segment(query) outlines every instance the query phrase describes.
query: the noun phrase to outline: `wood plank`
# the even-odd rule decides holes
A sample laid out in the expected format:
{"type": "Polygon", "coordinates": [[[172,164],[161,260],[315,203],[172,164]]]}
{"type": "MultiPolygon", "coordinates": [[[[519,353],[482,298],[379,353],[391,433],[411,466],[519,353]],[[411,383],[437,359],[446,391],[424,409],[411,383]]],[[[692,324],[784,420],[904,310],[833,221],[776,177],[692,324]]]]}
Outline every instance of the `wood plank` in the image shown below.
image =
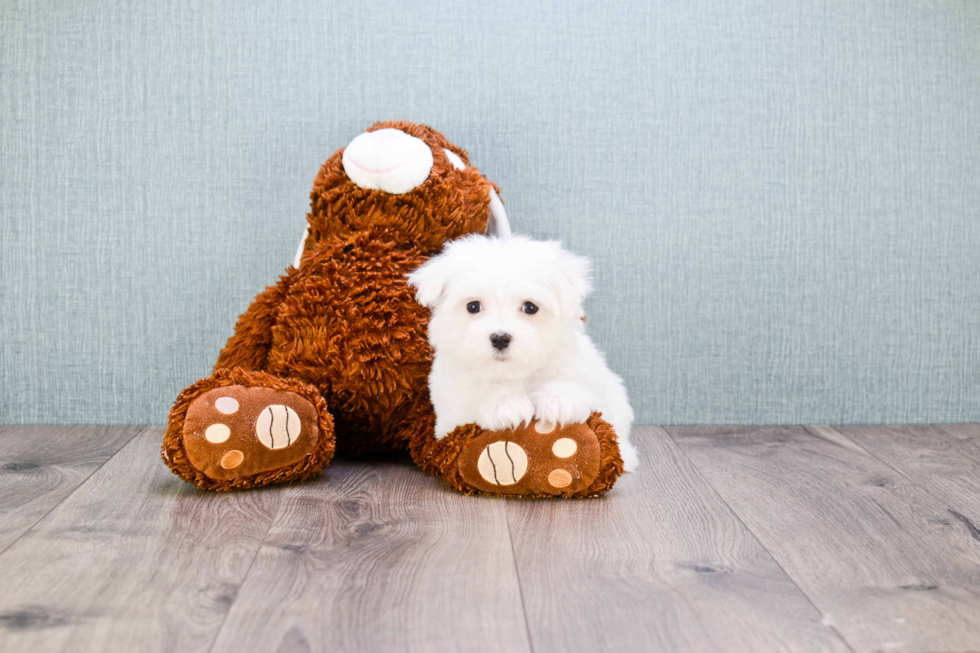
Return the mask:
{"type": "Polygon", "coordinates": [[[962,523],[961,528],[980,542],[980,425],[974,424],[954,425],[830,426],[806,427],[820,433],[839,432],[882,461],[898,471],[946,504],[948,515],[962,523]]]}
{"type": "Polygon", "coordinates": [[[660,427],[637,427],[634,438],[641,451],[642,469],[623,478],[609,495],[593,500],[508,502],[508,511],[532,643],[535,650],[648,651],[848,651],[836,632],[822,623],[822,616],[712,489],[660,427]]]}
{"type": "Polygon", "coordinates": [[[283,497],[281,490],[262,490],[224,494],[200,492],[171,474],[158,457],[163,427],[150,427],[134,438],[86,482],[0,556],[0,640],[8,651],[206,650],[211,645],[283,497]]]}
{"type": "Polygon", "coordinates": [[[0,425],[0,552],[4,551],[50,511],[68,496],[143,428],[134,426],[22,426],[0,425]]]}
{"type": "Polygon", "coordinates": [[[856,651],[980,650],[980,546],[948,512],[947,506],[840,434],[805,430],[801,427],[671,427],[667,430],[728,504],[856,651]]]}
{"type": "Polygon", "coordinates": [[[334,462],[324,482],[290,488],[284,506],[269,534],[216,642],[215,651],[261,650],[440,651],[529,651],[529,647],[505,514],[505,499],[463,496],[416,469],[410,462],[334,462]]]}

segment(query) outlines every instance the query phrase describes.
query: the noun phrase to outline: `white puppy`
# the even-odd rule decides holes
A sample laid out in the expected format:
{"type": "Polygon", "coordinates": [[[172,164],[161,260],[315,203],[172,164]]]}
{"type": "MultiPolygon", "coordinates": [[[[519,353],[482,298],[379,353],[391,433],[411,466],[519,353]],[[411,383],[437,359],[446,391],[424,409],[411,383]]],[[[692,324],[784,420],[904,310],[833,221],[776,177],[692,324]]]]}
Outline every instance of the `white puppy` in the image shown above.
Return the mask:
{"type": "Polygon", "coordinates": [[[626,471],[633,471],[638,465],[637,453],[629,438],[633,415],[621,377],[612,372],[586,333],[582,303],[591,289],[589,260],[565,251],[558,242],[534,241],[524,237],[494,238],[471,236],[449,243],[444,251],[409,275],[409,283],[417,289],[417,301],[433,309],[427,336],[435,352],[429,385],[436,416],[436,437],[440,439],[462,424],[475,423],[492,430],[515,428],[536,418],[542,422],[565,425],[585,422],[593,411],[600,411],[616,431],[626,471]]]}

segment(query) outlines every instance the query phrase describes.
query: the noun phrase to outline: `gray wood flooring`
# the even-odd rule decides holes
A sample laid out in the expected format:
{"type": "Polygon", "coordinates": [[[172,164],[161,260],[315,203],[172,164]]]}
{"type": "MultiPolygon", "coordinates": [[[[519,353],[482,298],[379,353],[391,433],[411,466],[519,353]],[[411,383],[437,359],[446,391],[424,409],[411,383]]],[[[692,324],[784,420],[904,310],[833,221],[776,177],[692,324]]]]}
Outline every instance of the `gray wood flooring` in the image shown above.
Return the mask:
{"type": "Polygon", "coordinates": [[[637,427],[635,437],[644,465],[603,498],[592,500],[520,500],[462,496],[405,462],[334,462],[316,482],[230,494],[203,493],[179,481],[158,459],[162,427],[0,427],[0,651],[590,651],[980,651],[980,425],[870,427],[637,427]]]}

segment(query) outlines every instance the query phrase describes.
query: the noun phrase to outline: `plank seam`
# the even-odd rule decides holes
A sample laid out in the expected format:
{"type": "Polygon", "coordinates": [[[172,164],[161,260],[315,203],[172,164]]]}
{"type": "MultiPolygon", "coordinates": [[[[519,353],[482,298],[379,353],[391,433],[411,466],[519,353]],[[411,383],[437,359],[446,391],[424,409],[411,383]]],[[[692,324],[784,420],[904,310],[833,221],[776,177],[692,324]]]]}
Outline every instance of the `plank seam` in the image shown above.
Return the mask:
{"type": "Polygon", "coordinates": [[[724,505],[766,553],[773,562],[794,585],[800,593],[821,617],[821,622],[833,632],[849,651],[857,653],[840,631],[832,624],[825,622],[827,615],[813,600],[780,563],[778,559],[746,523],[705,475],[686,451],[676,440],[668,427],[657,427],[664,432],[673,443],[675,447],[688,461],[696,472],[724,505]]]}
{"type": "MultiPolygon", "coordinates": [[[[948,512],[964,524],[967,530],[967,534],[980,542],[980,533],[970,521],[951,507],[949,501],[931,491],[927,486],[921,483],[902,470],[876,455],[850,438],[838,428],[828,425],[824,425],[863,451],[869,456],[897,474],[945,507],[948,512]]],[[[905,426],[933,426],[948,437],[954,437],[951,433],[937,425],[921,424],[923,425],[901,425],[905,426]]],[[[808,434],[819,436],[811,432],[807,427],[803,427],[808,434]]]]}
{"type": "MultiPolygon", "coordinates": [[[[937,423],[939,424],[923,425],[909,425],[912,426],[931,426],[937,429],[947,437],[955,440],[959,440],[961,436],[949,427],[962,426],[968,426],[973,424],[971,423],[960,424],[954,423],[937,423]]],[[[975,457],[972,453],[959,450],[956,452],[962,457],[971,462],[980,463],[980,458],[975,457]]]]}
{"type": "Polygon", "coordinates": [[[137,437],[145,433],[148,429],[153,428],[152,425],[145,425],[136,429],[131,437],[111,455],[109,456],[90,473],[85,479],[41,516],[27,529],[7,546],[0,550],[0,558],[29,533],[30,533],[55,510],[60,507],[63,503],[89,482],[105,465],[133,443],[137,437]]]}
{"type": "Polygon", "coordinates": [[[505,503],[504,512],[505,520],[507,525],[508,535],[512,556],[512,561],[514,568],[515,576],[518,586],[523,618],[524,618],[525,628],[529,648],[531,653],[534,653],[534,646],[529,624],[529,620],[526,608],[523,587],[517,562],[517,557],[511,528],[509,507],[505,503]]]}
{"type": "MultiPolygon", "coordinates": [[[[284,510],[289,503],[284,497],[280,502],[275,517],[271,519],[265,533],[259,542],[245,572],[242,576],[238,586],[235,592],[235,598],[228,606],[219,626],[215,631],[212,642],[208,649],[209,653],[213,651],[227,622],[229,616],[238,601],[241,589],[245,584],[258,557],[262,549],[267,542],[272,529],[279,520],[284,510]]],[[[287,488],[279,488],[283,490],[287,488]]]]}

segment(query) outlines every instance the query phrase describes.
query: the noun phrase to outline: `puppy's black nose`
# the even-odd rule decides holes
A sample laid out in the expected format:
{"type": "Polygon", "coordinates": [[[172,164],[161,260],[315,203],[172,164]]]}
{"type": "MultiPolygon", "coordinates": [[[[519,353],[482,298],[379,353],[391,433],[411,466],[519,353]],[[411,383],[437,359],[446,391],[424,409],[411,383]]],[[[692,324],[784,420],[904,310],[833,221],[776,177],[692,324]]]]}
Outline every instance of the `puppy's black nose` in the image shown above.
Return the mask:
{"type": "Polygon", "coordinates": [[[511,340],[511,335],[506,333],[501,332],[499,333],[495,333],[490,336],[490,339],[493,347],[499,350],[503,350],[507,348],[511,340]]]}

